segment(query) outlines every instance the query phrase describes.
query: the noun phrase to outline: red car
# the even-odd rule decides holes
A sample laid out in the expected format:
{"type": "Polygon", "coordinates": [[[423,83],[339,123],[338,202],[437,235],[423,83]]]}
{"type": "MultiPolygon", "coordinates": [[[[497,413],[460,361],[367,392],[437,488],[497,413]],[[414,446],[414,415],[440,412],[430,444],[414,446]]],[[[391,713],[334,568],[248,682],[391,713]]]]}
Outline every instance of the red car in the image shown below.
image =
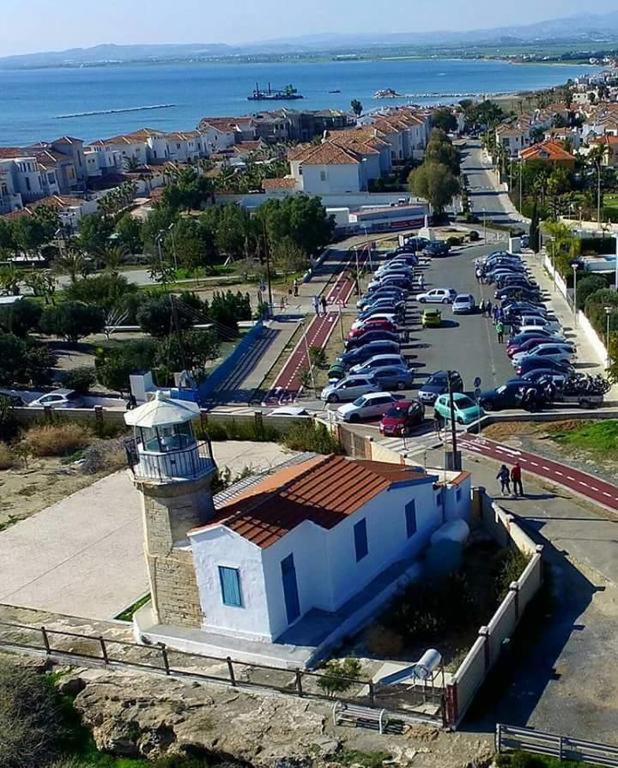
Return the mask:
{"type": "Polygon", "coordinates": [[[519,344],[507,344],[507,355],[510,359],[516,354],[520,352],[528,351],[541,344],[548,343],[548,336],[542,336],[535,338],[530,338],[519,344]]]}
{"type": "Polygon", "coordinates": [[[386,331],[396,333],[398,330],[397,326],[389,320],[382,319],[378,320],[366,320],[361,327],[351,329],[348,334],[348,339],[356,338],[370,331],[377,331],[375,330],[386,331]]]}
{"type": "Polygon", "coordinates": [[[412,401],[400,401],[388,410],[381,419],[379,426],[380,433],[386,436],[400,436],[409,434],[413,427],[420,425],[423,421],[424,417],[424,405],[419,401],[414,400],[412,401]]]}

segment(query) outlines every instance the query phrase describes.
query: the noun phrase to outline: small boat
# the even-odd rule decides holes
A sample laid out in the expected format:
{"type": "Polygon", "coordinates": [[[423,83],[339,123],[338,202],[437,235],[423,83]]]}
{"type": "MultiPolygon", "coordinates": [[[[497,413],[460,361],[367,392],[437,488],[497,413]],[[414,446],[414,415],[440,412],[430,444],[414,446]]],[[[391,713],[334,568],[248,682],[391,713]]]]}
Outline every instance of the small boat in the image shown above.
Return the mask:
{"type": "Polygon", "coordinates": [[[387,88],[385,89],[381,89],[375,92],[374,97],[376,99],[380,99],[401,98],[404,96],[391,88],[387,88]]]}
{"type": "Polygon", "coordinates": [[[290,84],[281,89],[272,89],[270,82],[266,91],[261,90],[257,82],[256,86],[251,95],[246,98],[251,101],[271,101],[304,99],[303,95],[298,93],[297,89],[290,84]]]}
{"type": "Polygon", "coordinates": [[[339,89],[328,90],[329,93],[334,94],[341,93],[341,90],[339,89]]]}

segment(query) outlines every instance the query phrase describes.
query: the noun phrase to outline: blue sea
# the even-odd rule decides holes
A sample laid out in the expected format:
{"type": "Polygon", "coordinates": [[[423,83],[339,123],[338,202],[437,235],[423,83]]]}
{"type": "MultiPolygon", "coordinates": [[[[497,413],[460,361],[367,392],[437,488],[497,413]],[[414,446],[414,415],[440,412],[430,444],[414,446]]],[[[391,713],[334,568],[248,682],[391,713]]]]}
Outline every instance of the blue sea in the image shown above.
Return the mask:
{"type": "Polygon", "coordinates": [[[392,59],[376,61],[331,61],[315,63],[258,64],[190,63],[167,65],[126,65],[74,69],[0,70],[0,145],[22,145],[67,134],[91,141],[146,126],[164,130],[192,129],[205,116],[232,116],[285,105],[296,108],[317,109],[330,107],[348,109],[352,99],[359,99],[367,111],[387,104],[410,103],[426,104],[457,101],[460,94],[478,94],[512,92],[556,85],[598,68],[536,64],[514,64],[494,60],[392,59]],[[293,102],[248,102],[247,98],[257,82],[265,89],[269,82],[276,88],[292,83],[306,98],[293,102]],[[171,104],[170,108],[60,119],[61,115],[138,107],[171,104]],[[380,101],[373,98],[375,91],[389,87],[406,96],[402,99],[380,101]]]}

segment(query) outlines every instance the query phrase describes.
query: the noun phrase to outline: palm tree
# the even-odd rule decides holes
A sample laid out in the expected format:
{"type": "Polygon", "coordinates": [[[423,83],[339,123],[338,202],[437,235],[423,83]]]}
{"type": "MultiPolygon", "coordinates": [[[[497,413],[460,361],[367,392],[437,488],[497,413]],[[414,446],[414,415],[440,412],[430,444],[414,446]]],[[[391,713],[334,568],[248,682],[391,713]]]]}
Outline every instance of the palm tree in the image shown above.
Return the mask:
{"type": "Polygon", "coordinates": [[[105,271],[113,275],[117,275],[121,266],[124,262],[127,255],[127,249],[122,245],[117,244],[113,245],[107,245],[98,252],[97,256],[99,256],[103,262],[105,271]]]}
{"type": "Polygon", "coordinates": [[[86,277],[90,270],[90,265],[88,260],[80,249],[70,246],[62,256],[55,260],[54,265],[55,271],[68,274],[72,284],[77,282],[78,277],[86,277]]]}
{"type": "Polygon", "coordinates": [[[21,278],[21,275],[18,269],[14,265],[0,266],[0,291],[9,295],[18,295],[21,278]]]}
{"type": "Polygon", "coordinates": [[[597,174],[597,223],[600,224],[601,218],[601,182],[603,162],[607,153],[609,148],[607,143],[598,143],[590,150],[587,156],[588,163],[596,170],[597,174]]]}

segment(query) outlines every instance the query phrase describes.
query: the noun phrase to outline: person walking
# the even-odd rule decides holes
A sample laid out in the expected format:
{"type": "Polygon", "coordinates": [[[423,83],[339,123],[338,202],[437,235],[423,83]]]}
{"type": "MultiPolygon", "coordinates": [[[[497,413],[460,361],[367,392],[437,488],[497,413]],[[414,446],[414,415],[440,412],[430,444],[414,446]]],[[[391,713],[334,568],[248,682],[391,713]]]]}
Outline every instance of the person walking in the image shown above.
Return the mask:
{"type": "Polygon", "coordinates": [[[492,315],[492,304],[490,300],[487,300],[485,307],[486,316],[491,319],[492,315]]]}
{"type": "Polygon", "coordinates": [[[492,313],[494,324],[497,323],[498,319],[499,307],[495,304],[492,311],[492,313]]]}
{"type": "Polygon", "coordinates": [[[326,316],[327,312],[327,301],[326,297],[322,294],[320,301],[323,315],[326,316]]]}
{"type": "Polygon", "coordinates": [[[521,466],[517,461],[511,470],[510,477],[513,484],[513,492],[516,498],[519,496],[523,497],[524,493],[522,481],[521,466]]]}
{"type": "Polygon", "coordinates": [[[478,308],[479,306],[479,311],[483,317],[485,314],[485,301],[483,300],[482,299],[479,303],[478,308]]]}
{"type": "Polygon", "coordinates": [[[509,470],[506,465],[503,464],[500,469],[496,477],[500,482],[501,489],[500,489],[503,496],[507,495],[511,496],[510,483],[510,474],[509,470]]]}
{"type": "Polygon", "coordinates": [[[498,343],[501,344],[504,342],[504,325],[502,321],[498,320],[495,326],[497,335],[498,343]]]}
{"type": "Polygon", "coordinates": [[[298,280],[295,278],[293,282],[293,293],[294,297],[298,297],[299,293],[299,289],[298,280]]]}
{"type": "Polygon", "coordinates": [[[316,316],[319,316],[320,312],[320,300],[318,295],[314,295],[313,299],[312,300],[314,309],[316,316]]]}
{"type": "Polygon", "coordinates": [[[477,267],[475,271],[476,279],[477,277],[477,282],[480,284],[482,281],[482,271],[480,267],[477,267]]]}

